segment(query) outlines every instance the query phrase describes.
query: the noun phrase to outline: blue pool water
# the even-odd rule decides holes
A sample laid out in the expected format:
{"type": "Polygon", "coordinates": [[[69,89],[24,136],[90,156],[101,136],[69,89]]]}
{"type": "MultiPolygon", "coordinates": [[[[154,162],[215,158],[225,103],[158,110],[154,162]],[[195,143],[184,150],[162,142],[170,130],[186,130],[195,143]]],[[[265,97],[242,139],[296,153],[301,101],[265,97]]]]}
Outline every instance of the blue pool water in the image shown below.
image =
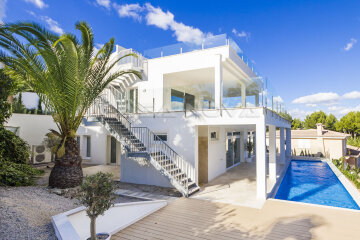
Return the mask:
{"type": "Polygon", "coordinates": [[[360,210],[359,206],[356,203],[339,180],[326,162],[316,161],[310,161],[292,160],[288,168],[277,192],[275,198],[278,199],[323,205],[360,210]]]}

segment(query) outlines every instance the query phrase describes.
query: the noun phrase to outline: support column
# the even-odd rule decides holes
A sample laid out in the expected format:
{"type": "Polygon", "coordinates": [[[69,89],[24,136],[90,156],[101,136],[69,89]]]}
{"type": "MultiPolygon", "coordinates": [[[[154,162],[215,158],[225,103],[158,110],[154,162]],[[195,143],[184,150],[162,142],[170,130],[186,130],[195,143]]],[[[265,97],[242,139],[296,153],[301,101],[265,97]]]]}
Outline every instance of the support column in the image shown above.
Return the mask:
{"type": "Polygon", "coordinates": [[[276,180],[277,170],[277,166],[276,147],[276,126],[274,125],[269,125],[269,176],[270,180],[276,180]]]}
{"type": "Polygon", "coordinates": [[[280,149],[280,163],[283,164],[285,163],[285,143],[284,132],[284,128],[282,127],[280,127],[280,141],[279,145],[280,149]]]}
{"type": "Polygon", "coordinates": [[[241,92],[242,106],[243,108],[246,107],[246,88],[245,84],[242,84],[241,87],[241,92]]]}
{"type": "Polygon", "coordinates": [[[265,200],[267,196],[266,175],[266,127],[264,122],[256,124],[256,156],[256,171],[257,191],[257,198],[265,200]]]}
{"type": "Polygon", "coordinates": [[[222,105],[223,91],[223,86],[222,67],[222,63],[221,65],[222,60],[222,56],[219,54],[217,55],[215,55],[215,64],[214,68],[215,70],[215,88],[214,86],[215,92],[215,109],[220,109],[222,105]]]}
{"type": "Polygon", "coordinates": [[[291,160],[291,148],[292,150],[291,143],[291,128],[286,128],[286,150],[285,154],[286,156],[286,160],[289,161],[291,160]]]}
{"type": "Polygon", "coordinates": [[[255,97],[255,106],[258,107],[259,105],[259,94],[256,94],[255,97]]]}

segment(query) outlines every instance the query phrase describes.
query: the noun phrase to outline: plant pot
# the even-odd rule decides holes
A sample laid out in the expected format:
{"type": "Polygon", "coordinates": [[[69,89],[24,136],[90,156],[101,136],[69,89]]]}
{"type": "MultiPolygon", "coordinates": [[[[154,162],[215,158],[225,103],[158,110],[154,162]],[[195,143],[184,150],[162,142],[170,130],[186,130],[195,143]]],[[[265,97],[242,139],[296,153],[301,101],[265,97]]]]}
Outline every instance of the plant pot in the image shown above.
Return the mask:
{"type": "MultiPolygon", "coordinates": [[[[97,233],[96,236],[97,236],[97,240],[110,240],[111,235],[110,233],[100,232],[102,233],[97,233]],[[99,236],[101,236],[104,238],[99,238],[99,236]]],[[[89,240],[90,240],[90,236],[89,238],[86,239],[89,240]]]]}

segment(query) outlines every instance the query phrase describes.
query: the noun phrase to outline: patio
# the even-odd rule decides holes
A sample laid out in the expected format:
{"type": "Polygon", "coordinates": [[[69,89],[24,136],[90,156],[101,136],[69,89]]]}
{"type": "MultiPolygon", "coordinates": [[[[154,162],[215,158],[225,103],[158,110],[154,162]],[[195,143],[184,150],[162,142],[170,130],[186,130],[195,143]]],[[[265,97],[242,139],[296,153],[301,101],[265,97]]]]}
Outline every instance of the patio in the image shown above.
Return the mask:
{"type": "Polygon", "coordinates": [[[358,224],[360,220],[360,214],[354,211],[311,205],[295,203],[270,199],[266,202],[261,210],[257,209],[193,199],[189,199],[181,198],[169,204],[169,205],[132,225],[112,236],[112,240],[123,239],[133,240],[140,239],[191,239],[198,240],[217,239],[316,239],[357,239],[359,235],[358,224]]]}
{"type": "MultiPolygon", "coordinates": [[[[261,200],[256,197],[256,162],[249,163],[243,162],[238,165],[232,168],[223,174],[201,187],[200,191],[193,196],[192,198],[236,205],[249,207],[260,208],[262,207],[265,201],[261,200]]],[[[269,179],[268,172],[267,174],[267,193],[270,193],[274,186],[275,185],[275,181],[269,179]]],[[[277,170],[277,177],[279,177],[284,166],[279,164],[277,170]]]]}

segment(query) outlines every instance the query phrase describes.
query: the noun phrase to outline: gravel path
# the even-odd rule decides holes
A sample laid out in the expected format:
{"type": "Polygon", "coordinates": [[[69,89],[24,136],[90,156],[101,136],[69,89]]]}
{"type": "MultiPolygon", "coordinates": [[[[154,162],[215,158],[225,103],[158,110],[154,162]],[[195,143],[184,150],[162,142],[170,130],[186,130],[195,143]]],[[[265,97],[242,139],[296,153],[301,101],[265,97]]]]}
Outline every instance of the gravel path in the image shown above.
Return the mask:
{"type": "MultiPolygon", "coordinates": [[[[52,239],[56,240],[55,234],[51,222],[51,217],[60,213],[70,210],[79,206],[76,199],[69,199],[49,192],[46,187],[35,186],[31,187],[18,187],[8,188],[0,187],[0,240],[45,240],[52,239]]],[[[125,202],[139,201],[139,199],[119,197],[116,199],[116,203],[125,202]]]]}

